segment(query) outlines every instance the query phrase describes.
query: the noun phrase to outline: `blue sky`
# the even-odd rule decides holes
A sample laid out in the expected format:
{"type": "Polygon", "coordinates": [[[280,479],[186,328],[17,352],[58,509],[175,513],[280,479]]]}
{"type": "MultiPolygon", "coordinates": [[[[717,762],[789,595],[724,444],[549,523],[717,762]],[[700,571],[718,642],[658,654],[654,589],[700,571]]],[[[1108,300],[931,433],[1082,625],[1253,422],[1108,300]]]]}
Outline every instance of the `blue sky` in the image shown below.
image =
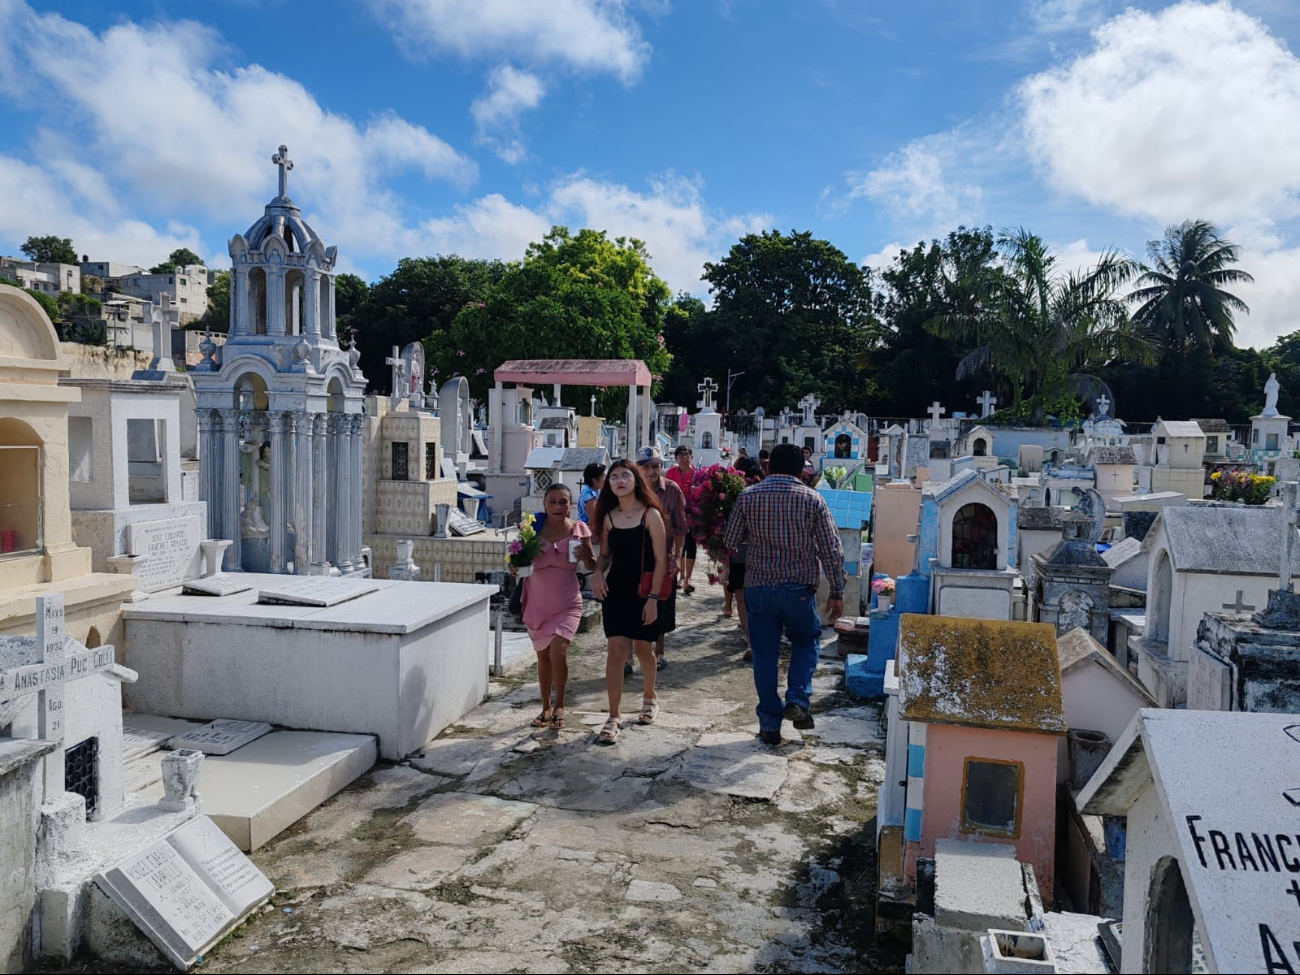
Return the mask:
{"type": "Polygon", "coordinates": [[[672,288],[704,294],[700,268],[751,229],[813,230],[857,260],[880,264],[903,246],[966,225],[1025,226],[1051,241],[1067,267],[1081,266],[1111,245],[1138,256],[1166,225],[1192,216],[1210,219],[1243,247],[1243,264],[1258,280],[1240,291],[1254,312],[1240,327],[1243,344],[1265,344],[1300,325],[1300,63],[1291,51],[1300,36],[1300,6],[1283,0],[1126,4],[1104,0],[978,0],[897,4],[852,0],[374,0],[312,5],[277,0],[214,0],[178,15],[174,3],[0,2],[0,253],[14,253],[29,233],[68,236],[93,259],[149,264],[183,244],[224,266],[226,240],[252,223],[276,188],[270,154],[285,141],[296,164],[289,191],[347,268],[374,280],[403,256],[442,253],[515,258],[555,222],[641,237],[672,288]]]}

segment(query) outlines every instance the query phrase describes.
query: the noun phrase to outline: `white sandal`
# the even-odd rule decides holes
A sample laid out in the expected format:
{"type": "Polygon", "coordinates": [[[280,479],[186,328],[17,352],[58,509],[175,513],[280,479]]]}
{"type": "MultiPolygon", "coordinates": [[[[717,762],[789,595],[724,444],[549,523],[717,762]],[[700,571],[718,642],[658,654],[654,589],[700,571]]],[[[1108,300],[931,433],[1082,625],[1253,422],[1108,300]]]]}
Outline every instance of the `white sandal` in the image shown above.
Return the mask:
{"type": "Polygon", "coordinates": [[[611,716],[607,720],[598,735],[597,740],[597,744],[608,745],[612,745],[617,742],[621,728],[620,722],[620,718],[611,716]]]}
{"type": "Polygon", "coordinates": [[[643,725],[649,725],[653,723],[656,718],[659,711],[659,706],[657,697],[653,698],[644,698],[639,716],[639,723],[643,725]]]}

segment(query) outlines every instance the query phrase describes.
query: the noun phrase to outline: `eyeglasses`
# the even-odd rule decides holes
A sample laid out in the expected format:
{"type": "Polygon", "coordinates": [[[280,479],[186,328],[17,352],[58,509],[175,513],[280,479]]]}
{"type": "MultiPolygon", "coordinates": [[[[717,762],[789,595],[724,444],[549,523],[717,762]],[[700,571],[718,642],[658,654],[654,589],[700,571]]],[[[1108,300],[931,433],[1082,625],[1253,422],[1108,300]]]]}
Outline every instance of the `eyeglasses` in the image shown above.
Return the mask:
{"type": "Polygon", "coordinates": [[[620,472],[608,475],[607,480],[613,482],[635,481],[635,475],[630,472],[620,472]]]}

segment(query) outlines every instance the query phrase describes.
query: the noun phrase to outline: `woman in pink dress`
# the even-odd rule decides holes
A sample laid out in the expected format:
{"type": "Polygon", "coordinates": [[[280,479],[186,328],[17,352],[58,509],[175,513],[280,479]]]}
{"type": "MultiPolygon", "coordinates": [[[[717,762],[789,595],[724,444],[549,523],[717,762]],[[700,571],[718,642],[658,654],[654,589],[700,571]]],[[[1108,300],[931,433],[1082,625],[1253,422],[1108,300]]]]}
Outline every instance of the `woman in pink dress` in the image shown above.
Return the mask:
{"type": "Polygon", "coordinates": [[[587,525],[571,517],[572,493],[566,484],[553,484],[544,496],[545,517],[539,533],[541,547],[532,564],[532,572],[524,582],[523,618],[537,655],[542,711],[532,722],[532,727],[564,727],[565,694],[568,674],[567,652],[581,620],[582,596],[576,572],[579,561],[594,570],[595,560],[590,541],[591,531],[587,525]]]}

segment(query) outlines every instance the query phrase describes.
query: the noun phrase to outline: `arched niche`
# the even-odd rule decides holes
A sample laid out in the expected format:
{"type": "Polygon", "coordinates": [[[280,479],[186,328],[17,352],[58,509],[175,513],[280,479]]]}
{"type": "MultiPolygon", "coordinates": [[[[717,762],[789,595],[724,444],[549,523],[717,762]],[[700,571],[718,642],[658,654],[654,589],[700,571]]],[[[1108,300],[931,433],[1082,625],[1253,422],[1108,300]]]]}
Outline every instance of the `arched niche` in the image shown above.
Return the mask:
{"type": "Polygon", "coordinates": [[[243,374],[234,383],[234,407],[243,410],[258,410],[263,411],[269,409],[269,400],[266,381],[259,373],[250,371],[243,374]]]}
{"type": "Polygon", "coordinates": [[[0,558],[43,551],[43,521],[42,498],[44,444],[35,430],[23,421],[10,417],[0,417],[0,558]]]}
{"type": "Polygon", "coordinates": [[[249,335],[267,335],[267,277],[265,269],[259,266],[249,268],[247,275],[248,298],[246,307],[249,318],[249,335]]]}
{"type": "Polygon", "coordinates": [[[964,569],[985,569],[992,570],[998,568],[998,544],[999,528],[997,516],[992,509],[982,503],[972,502],[963,506],[954,514],[951,529],[952,551],[952,567],[964,569]]]}
{"type": "Polygon", "coordinates": [[[58,336],[48,317],[38,302],[30,295],[19,289],[5,285],[0,285],[0,357],[34,360],[55,360],[59,359],[58,336]]]}
{"type": "Polygon", "coordinates": [[[1146,959],[1141,971],[1173,973],[1193,971],[1193,943],[1195,935],[1195,920],[1178,860],[1173,857],[1165,857],[1158,861],[1152,872],[1147,902],[1147,915],[1145,921],[1145,939],[1146,959]]]}
{"type": "Polygon", "coordinates": [[[1171,560],[1167,550],[1161,549],[1157,557],[1153,580],[1152,603],[1153,611],[1152,616],[1151,639],[1158,641],[1168,641],[1170,634],[1170,621],[1173,591],[1173,573],[1171,560]]]}
{"type": "Polygon", "coordinates": [[[983,457],[988,455],[988,442],[982,437],[978,437],[973,441],[972,452],[973,456],[983,457]]]}
{"type": "Polygon", "coordinates": [[[303,335],[304,296],[306,281],[304,272],[296,267],[285,271],[284,296],[286,335],[303,335]]]}

